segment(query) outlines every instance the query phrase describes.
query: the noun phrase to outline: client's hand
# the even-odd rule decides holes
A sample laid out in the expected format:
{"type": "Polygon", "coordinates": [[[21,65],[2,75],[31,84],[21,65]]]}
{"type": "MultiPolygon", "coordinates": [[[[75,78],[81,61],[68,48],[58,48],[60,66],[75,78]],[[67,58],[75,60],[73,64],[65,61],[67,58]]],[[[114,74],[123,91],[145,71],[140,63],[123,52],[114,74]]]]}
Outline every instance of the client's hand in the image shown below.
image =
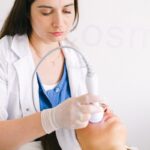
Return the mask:
{"type": "Polygon", "coordinates": [[[126,142],[126,130],[125,126],[121,123],[120,119],[110,111],[110,109],[106,106],[105,105],[104,111],[105,111],[103,120],[99,123],[93,124],[89,123],[89,125],[85,128],[76,130],[76,132],[77,138],[82,148],[82,150],[126,150],[125,146],[126,142]]]}

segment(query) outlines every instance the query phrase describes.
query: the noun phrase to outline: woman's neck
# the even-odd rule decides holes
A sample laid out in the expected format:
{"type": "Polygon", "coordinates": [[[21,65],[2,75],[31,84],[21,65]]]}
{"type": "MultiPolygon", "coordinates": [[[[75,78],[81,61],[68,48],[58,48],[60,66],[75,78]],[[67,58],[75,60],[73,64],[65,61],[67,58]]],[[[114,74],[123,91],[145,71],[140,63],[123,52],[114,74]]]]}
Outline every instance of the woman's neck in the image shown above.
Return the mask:
{"type": "MultiPolygon", "coordinates": [[[[59,47],[59,42],[55,42],[47,43],[45,42],[33,35],[32,34],[29,40],[30,44],[30,45],[32,49],[36,55],[42,58],[47,52],[57,47],[59,47]]],[[[52,57],[55,57],[55,54],[53,54],[54,56],[52,57]]]]}

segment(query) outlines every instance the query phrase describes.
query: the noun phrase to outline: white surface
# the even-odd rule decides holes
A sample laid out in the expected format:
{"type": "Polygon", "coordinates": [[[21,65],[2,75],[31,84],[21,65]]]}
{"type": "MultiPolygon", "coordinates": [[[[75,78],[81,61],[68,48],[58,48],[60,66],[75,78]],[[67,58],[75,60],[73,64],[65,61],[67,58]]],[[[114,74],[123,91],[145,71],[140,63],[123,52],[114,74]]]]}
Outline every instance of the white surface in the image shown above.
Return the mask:
{"type": "MultiPolygon", "coordinates": [[[[100,94],[112,107],[114,111],[121,117],[128,127],[129,135],[128,143],[132,145],[136,145],[142,150],[150,150],[150,141],[149,143],[150,135],[150,73],[150,8],[150,1],[146,0],[113,0],[115,1],[110,0],[104,1],[96,0],[92,1],[82,0],[80,3],[81,12],[80,17],[80,23],[77,31],[73,33],[71,37],[79,46],[82,51],[88,55],[97,70],[99,76],[100,90],[100,94]]],[[[0,0],[0,27],[13,1],[9,0],[0,0]]]]}
{"type": "Polygon", "coordinates": [[[41,143],[41,141],[37,141],[35,142],[31,142],[26,144],[19,148],[19,150],[43,150],[41,143]]]}

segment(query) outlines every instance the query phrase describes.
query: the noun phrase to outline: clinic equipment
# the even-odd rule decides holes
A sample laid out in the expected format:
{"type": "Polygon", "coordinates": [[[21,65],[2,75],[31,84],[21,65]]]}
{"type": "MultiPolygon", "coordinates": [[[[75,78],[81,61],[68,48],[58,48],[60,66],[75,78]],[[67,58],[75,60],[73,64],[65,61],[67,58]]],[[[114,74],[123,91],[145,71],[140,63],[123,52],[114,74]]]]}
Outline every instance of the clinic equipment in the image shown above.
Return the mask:
{"type": "MultiPolygon", "coordinates": [[[[40,61],[35,68],[34,73],[33,71],[32,82],[32,97],[34,105],[36,111],[38,111],[35,106],[34,97],[34,77],[36,73],[38,68],[42,62],[46,59],[46,57],[53,53],[55,51],[60,50],[66,48],[71,49],[75,51],[81,56],[85,63],[85,66],[83,66],[84,68],[87,67],[87,73],[86,82],[88,93],[95,94],[97,95],[98,93],[98,85],[97,81],[93,81],[96,80],[95,74],[89,65],[87,61],[84,56],[83,56],[81,52],[74,48],[69,46],[60,46],[51,50],[46,54],[44,56],[40,61]]],[[[102,108],[99,103],[94,103],[94,105],[98,106],[101,110],[101,112],[93,114],[90,120],[90,122],[95,123],[100,122],[102,120],[104,113],[103,109],[102,108]]]]}

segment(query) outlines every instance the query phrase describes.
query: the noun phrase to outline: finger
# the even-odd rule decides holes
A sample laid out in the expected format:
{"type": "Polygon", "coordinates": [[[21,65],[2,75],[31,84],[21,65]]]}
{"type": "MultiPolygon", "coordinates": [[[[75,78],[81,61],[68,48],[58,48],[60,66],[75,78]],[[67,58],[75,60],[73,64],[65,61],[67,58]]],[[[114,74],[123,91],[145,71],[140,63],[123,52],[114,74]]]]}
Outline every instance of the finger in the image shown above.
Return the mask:
{"type": "Polygon", "coordinates": [[[98,96],[90,94],[84,94],[86,95],[82,95],[79,100],[81,104],[88,104],[96,102],[102,102],[102,99],[98,96]]]}
{"type": "Polygon", "coordinates": [[[80,111],[83,113],[91,113],[89,114],[97,113],[101,111],[102,111],[102,107],[99,106],[99,107],[95,105],[91,104],[87,105],[83,105],[79,104],[79,106],[78,106],[80,111]]]}
{"type": "Polygon", "coordinates": [[[80,113],[79,117],[79,121],[84,122],[89,121],[91,117],[91,114],[85,113],[87,114],[80,113]]]}
{"type": "Polygon", "coordinates": [[[89,123],[89,121],[82,122],[80,121],[76,121],[76,126],[74,126],[74,129],[79,129],[87,127],[89,123]]]}

